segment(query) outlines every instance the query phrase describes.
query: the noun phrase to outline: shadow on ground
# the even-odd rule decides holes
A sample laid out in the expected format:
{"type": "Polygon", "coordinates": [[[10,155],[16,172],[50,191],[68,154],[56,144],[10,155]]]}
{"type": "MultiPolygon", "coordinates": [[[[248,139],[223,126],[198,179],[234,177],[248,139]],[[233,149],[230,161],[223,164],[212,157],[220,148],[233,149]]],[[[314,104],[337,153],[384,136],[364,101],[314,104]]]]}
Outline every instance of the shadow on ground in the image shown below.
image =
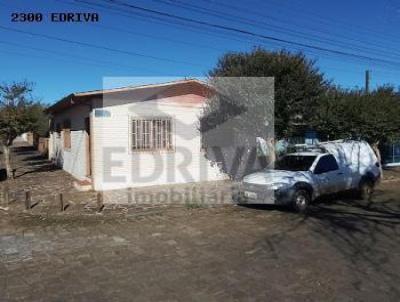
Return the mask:
{"type": "Polygon", "coordinates": [[[321,236],[327,239],[331,245],[351,263],[353,268],[361,275],[367,274],[373,271],[386,281],[386,286],[390,287],[390,290],[400,295],[398,284],[400,281],[400,272],[394,269],[390,263],[392,257],[400,244],[399,234],[400,216],[400,205],[395,198],[390,198],[385,200],[366,202],[357,200],[343,199],[336,202],[325,204],[322,202],[313,206],[305,218],[304,221],[311,230],[321,236]]]}
{"type": "Polygon", "coordinates": [[[320,200],[311,206],[306,215],[291,213],[289,208],[260,205],[248,207],[255,210],[268,211],[272,210],[285,212],[284,217],[286,227],[285,231],[277,235],[268,235],[264,241],[265,248],[279,250],[293,234],[305,234],[303,240],[311,238],[319,238],[321,244],[328,244],[346,261],[354,274],[358,275],[360,281],[352,285],[359,291],[362,283],[364,288],[366,279],[370,286],[374,286],[375,279],[369,276],[379,277],[386,289],[399,297],[400,291],[398,285],[400,281],[400,271],[393,268],[399,260],[398,249],[400,245],[400,202],[396,194],[391,195],[384,189],[379,189],[370,202],[356,199],[350,195],[334,196],[320,200]]]}
{"type": "Polygon", "coordinates": [[[13,152],[18,155],[31,154],[32,154],[38,151],[32,146],[27,146],[23,145],[25,146],[14,146],[12,149],[13,152]]]}
{"type": "Polygon", "coordinates": [[[61,169],[56,166],[44,156],[39,154],[35,148],[31,146],[17,146],[13,148],[14,157],[13,159],[15,167],[15,178],[17,179],[25,175],[34,173],[47,172],[55,171],[61,169]]]}
{"type": "Polygon", "coordinates": [[[400,168],[398,167],[386,167],[385,169],[384,167],[383,173],[388,172],[396,174],[400,174],[400,168]]]}

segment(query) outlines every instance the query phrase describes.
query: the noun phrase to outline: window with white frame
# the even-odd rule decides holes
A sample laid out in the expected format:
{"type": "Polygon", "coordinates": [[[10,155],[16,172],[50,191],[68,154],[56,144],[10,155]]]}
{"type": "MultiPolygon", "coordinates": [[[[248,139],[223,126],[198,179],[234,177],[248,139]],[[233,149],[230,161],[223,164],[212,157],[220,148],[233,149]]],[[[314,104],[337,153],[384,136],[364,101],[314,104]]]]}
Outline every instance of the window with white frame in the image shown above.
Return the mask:
{"type": "Polygon", "coordinates": [[[156,118],[152,119],[132,119],[132,150],[136,151],[147,150],[169,150],[173,149],[172,138],[172,122],[170,118],[156,118]]]}

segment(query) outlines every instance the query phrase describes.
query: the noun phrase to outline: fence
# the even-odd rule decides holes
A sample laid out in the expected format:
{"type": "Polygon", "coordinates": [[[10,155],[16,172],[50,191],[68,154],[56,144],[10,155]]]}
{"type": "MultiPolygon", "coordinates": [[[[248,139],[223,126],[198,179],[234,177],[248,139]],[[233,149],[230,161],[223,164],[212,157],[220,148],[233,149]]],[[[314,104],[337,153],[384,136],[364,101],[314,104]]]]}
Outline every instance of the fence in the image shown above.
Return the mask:
{"type": "Polygon", "coordinates": [[[400,143],[395,143],[393,144],[387,144],[381,149],[384,164],[387,166],[400,166],[400,143]]]}
{"type": "MultiPolygon", "coordinates": [[[[26,190],[10,191],[7,185],[6,187],[0,189],[0,210],[5,211],[11,210],[10,206],[13,205],[14,210],[20,210],[22,204],[25,211],[29,211],[44,201],[43,195],[35,196],[31,190],[26,190]]],[[[57,207],[59,211],[64,212],[73,204],[68,200],[74,199],[73,195],[71,195],[64,193],[56,193],[51,195],[54,201],[51,204],[57,207]]],[[[98,192],[96,196],[96,206],[92,208],[98,212],[102,212],[104,205],[104,200],[103,193],[98,192]]]]}
{"type": "Polygon", "coordinates": [[[34,146],[36,148],[38,145],[39,138],[38,134],[30,132],[28,132],[26,136],[26,139],[29,145],[34,146]]]}
{"type": "Polygon", "coordinates": [[[49,140],[48,138],[40,137],[38,141],[38,146],[37,148],[40,153],[44,155],[46,155],[48,154],[49,140]]]}

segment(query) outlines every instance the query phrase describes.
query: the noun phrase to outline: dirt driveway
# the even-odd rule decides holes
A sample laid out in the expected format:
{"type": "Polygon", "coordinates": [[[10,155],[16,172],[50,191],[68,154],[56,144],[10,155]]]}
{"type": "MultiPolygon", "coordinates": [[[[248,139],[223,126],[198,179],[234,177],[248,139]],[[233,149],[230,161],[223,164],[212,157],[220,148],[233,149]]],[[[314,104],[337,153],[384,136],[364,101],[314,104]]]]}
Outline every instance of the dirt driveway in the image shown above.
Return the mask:
{"type": "Polygon", "coordinates": [[[216,208],[169,208],[157,213],[140,216],[117,214],[78,216],[60,216],[42,217],[25,214],[11,215],[0,211],[0,301],[7,301],[371,301],[398,301],[400,297],[399,287],[400,275],[400,222],[399,183],[388,183],[381,187],[372,205],[346,200],[316,205],[310,215],[305,217],[271,208],[254,208],[229,206],[216,208]]]}

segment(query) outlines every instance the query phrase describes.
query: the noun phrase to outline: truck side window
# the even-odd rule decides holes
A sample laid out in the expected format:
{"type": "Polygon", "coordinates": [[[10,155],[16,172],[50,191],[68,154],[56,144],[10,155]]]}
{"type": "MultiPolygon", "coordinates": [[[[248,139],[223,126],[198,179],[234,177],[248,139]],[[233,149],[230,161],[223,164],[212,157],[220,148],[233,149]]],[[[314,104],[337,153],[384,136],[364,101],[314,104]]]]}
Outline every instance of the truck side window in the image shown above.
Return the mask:
{"type": "Polygon", "coordinates": [[[316,174],[320,174],[332,171],[338,170],[339,168],[336,160],[334,156],[332,155],[328,155],[321,157],[315,169],[314,173],[316,174]]]}

